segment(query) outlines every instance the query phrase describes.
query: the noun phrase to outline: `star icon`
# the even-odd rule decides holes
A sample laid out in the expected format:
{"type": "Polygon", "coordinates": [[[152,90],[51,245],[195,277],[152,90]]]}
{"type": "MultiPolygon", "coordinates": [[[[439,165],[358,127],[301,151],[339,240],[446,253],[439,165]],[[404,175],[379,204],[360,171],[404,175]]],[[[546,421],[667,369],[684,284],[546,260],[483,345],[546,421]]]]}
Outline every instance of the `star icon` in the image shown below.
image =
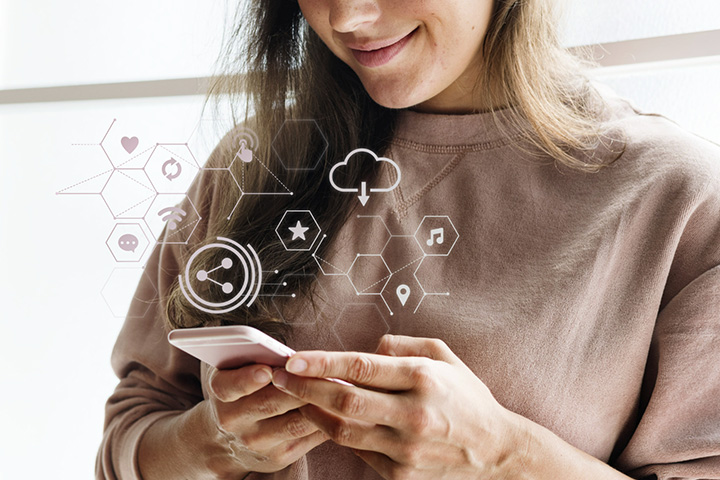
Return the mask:
{"type": "Polygon", "coordinates": [[[300,221],[297,221],[297,223],[295,227],[290,227],[288,228],[293,234],[291,241],[299,238],[303,240],[306,240],[305,233],[310,228],[308,227],[303,227],[300,221]]]}

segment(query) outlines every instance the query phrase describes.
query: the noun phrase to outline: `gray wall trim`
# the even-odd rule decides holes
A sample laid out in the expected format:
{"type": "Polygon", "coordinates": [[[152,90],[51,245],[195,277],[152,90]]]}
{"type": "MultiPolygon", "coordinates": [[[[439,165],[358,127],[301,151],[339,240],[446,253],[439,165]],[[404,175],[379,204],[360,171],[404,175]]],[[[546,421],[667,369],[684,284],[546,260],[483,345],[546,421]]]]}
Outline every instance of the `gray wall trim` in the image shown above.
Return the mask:
{"type": "MultiPolygon", "coordinates": [[[[211,80],[210,76],[197,78],[165,79],[159,80],[65,86],[58,86],[0,90],[0,104],[20,104],[44,102],[73,101],[178,96],[204,95],[211,80]]],[[[708,31],[607,43],[586,47],[602,68],[620,66],[635,67],[639,70],[646,67],[642,64],[654,62],[669,62],[686,59],[694,59],[720,56],[720,30],[708,31]]]]}
{"type": "Polygon", "coordinates": [[[16,104],[46,102],[136,98],[199,95],[204,95],[210,80],[209,76],[198,78],[170,79],[144,81],[64,86],[39,87],[32,88],[0,90],[0,104],[16,104]]]}
{"type": "Polygon", "coordinates": [[[671,61],[694,58],[710,57],[720,55],[720,30],[712,30],[692,33],[640,39],[622,41],[588,46],[583,48],[589,48],[593,58],[603,67],[610,67],[622,65],[630,65],[646,63],[671,61]]]}

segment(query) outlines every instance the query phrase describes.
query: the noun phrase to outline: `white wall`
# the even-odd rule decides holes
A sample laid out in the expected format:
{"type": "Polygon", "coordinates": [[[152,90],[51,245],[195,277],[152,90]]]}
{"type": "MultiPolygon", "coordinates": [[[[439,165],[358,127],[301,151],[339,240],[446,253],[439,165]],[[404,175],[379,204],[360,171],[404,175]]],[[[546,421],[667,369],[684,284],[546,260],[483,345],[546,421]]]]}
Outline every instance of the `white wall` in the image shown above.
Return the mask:
{"type": "Polygon", "coordinates": [[[598,1],[577,0],[556,0],[563,2],[566,22],[564,40],[567,45],[584,45],[677,34],[720,29],[720,3],[716,0],[607,0],[598,1]]]}
{"type": "Polygon", "coordinates": [[[207,75],[218,54],[224,23],[226,0],[127,0],[119,3],[106,0],[76,0],[69,2],[46,0],[1,0],[0,8],[0,88],[21,88],[37,86],[99,83],[164,78],[177,78],[207,75]]]}
{"type": "Polygon", "coordinates": [[[4,273],[0,278],[1,317],[0,324],[0,382],[3,394],[0,400],[0,479],[39,478],[75,479],[92,477],[95,453],[101,439],[104,403],[117,381],[109,367],[109,355],[141,271],[142,263],[118,264],[105,243],[115,221],[99,196],[57,196],[56,192],[102,171],[106,161],[95,147],[74,146],[70,143],[98,143],[114,117],[136,126],[137,135],[162,142],[185,141],[198,120],[199,98],[191,97],[176,99],[88,102],[0,106],[0,260],[4,273]],[[110,278],[121,281],[102,291],[110,278]]]}

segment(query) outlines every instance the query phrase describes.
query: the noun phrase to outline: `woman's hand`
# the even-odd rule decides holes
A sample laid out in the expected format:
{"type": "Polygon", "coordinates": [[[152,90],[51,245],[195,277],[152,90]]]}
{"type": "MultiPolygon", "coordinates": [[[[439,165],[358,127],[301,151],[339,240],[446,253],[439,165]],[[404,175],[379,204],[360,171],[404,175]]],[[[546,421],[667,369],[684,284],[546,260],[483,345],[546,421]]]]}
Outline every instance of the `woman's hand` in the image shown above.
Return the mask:
{"type": "MultiPolygon", "coordinates": [[[[293,463],[312,449],[327,440],[327,436],[297,410],[307,402],[282,392],[270,384],[272,372],[269,366],[253,365],[231,370],[211,369],[208,376],[209,396],[207,400],[210,420],[216,429],[218,442],[230,448],[235,465],[218,466],[215,470],[233,470],[237,473],[237,466],[246,472],[259,472],[268,473],[278,471],[293,463]]],[[[218,472],[221,478],[229,472],[218,472]]]]}
{"type": "Polygon", "coordinates": [[[300,408],[304,415],[315,423],[336,443],[349,447],[386,479],[407,478],[420,479],[497,478],[522,467],[524,440],[520,434],[517,417],[499,404],[484,384],[439,340],[385,335],[381,341],[376,354],[333,352],[302,352],[294,355],[285,366],[292,375],[280,370],[274,372],[273,384],[310,405],[300,408]],[[322,378],[338,378],[353,383],[355,387],[328,381],[322,378]]]}

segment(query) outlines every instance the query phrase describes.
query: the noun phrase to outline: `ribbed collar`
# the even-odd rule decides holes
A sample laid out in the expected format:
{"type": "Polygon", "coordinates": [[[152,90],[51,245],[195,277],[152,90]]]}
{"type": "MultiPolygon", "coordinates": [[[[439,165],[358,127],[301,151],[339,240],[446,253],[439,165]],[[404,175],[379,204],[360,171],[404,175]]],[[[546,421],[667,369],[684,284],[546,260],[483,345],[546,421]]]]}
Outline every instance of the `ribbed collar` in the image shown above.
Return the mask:
{"type": "Polygon", "coordinates": [[[396,122],[394,138],[396,142],[432,146],[481,147],[491,144],[503,144],[520,134],[523,128],[528,128],[526,120],[520,119],[515,123],[512,118],[519,118],[508,110],[500,110],[495,112],[461,115],[456,115],[421,113],[409,110],[401,110],[398,115],[396,122]]]}

